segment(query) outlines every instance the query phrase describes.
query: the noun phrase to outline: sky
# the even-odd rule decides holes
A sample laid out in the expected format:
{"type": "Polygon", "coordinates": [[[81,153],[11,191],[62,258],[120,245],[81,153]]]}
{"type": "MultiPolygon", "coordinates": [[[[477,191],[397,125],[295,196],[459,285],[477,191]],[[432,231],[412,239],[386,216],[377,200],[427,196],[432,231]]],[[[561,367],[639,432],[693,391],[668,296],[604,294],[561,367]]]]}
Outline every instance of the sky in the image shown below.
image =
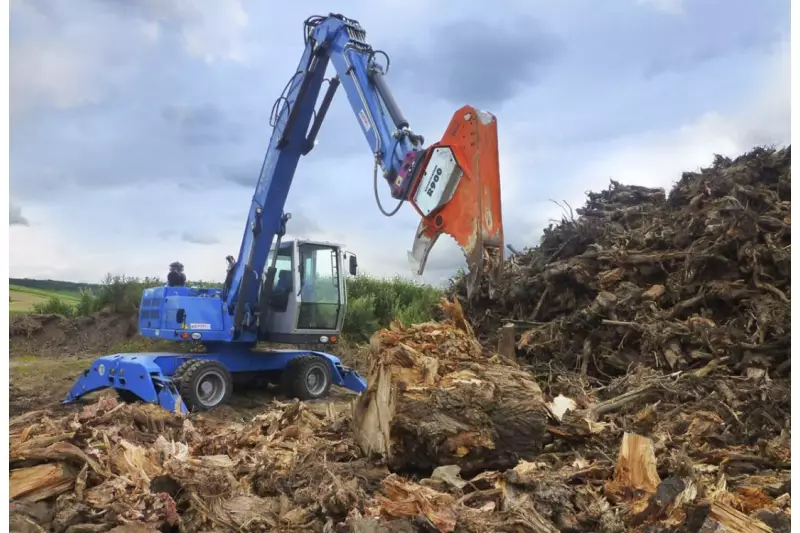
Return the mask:
{"type": "MultiPolygon", "coordinates": [[[[485,2],[462,0],[457,11],[443,2],[370,0],[277,2],[235,0],[12,0],[10,23],[10,276],[98,282],[108,273],[165,278],[170,262],[182,261],[189,279],[223,280],[227,255],[237,255],[255,184],[270,136],[269,113],[303,53],[302,24],[309,15],[337,12],[360,21],[370,43],[392,57],[388,81],[413,130],[431,141],[441,136],[454,111],[466,103],[492,112],[498,119],[505,241],[518,249],[537,244],[543,228],[563,215],[563,206],[581,207],[587,190],[604,190],[612,179],[626,183],[669,188],[682,174],[710,164],[715,153],[734,157],[758,145],[784,145],[790,143],[790,0],[504,0],[485,13],[485,2]]],[[[340,90],[310,155],[300,161],[286,208],[292,215],[288,231],[295,236],[339,242],[358,255],[361,270],[377,276],[412,276],[407,257],[419,218],[409,205],[393,218],[383,217],[372,198],[373,160],[354,113],[340,90]]],[[[439,284],[465,263],[454,242],[443,237],[430,254],[424,281],[439,284]]],[[[380,190],[384,206],[395,205],[387,190],[380,190]]]]}

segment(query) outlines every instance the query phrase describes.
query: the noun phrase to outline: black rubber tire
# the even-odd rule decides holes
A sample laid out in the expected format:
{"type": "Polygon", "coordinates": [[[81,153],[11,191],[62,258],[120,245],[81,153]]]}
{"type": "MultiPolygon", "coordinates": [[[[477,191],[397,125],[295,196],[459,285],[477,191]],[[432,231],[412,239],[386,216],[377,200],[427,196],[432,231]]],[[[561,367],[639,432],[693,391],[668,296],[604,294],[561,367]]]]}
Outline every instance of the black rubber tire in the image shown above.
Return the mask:
{"type": "Polygon", "coordinates": [[[177,367],[171,378],[171,379],[178,388],[183,375],[191,364],[197,361],[196,359],[187,359],[177,367]]]}
{"type": "Polygon", "coordinates": [[[207,411],[227,402],[233,391],[233,381],[230,373],[225,366],[215,360],[195,359],[181,365],[187,367],[181,373],[178,389],[184,402],[190,411],[207,411]],[[221,380],[224,390],[221,396],[211,403],[203,400],[199,395],[197,390],[200,383],[208,374],[214,374],[221,380]]]}
{"type": "Polygon", "coordinates": [[[313,355],[304,355],[296,358],[290,361],[285,370],[284,378],[284,385],[287,396],[297,398],[304,401],[309,400],[313,400],[325,397],[329,393],[332,382],[330,367],[328,361],[321,357],[313,355]],[[311,372],[316,373],[317,377],[323,377],[324,381],[324,386],[309,387],[308,378],[311,372]]]}

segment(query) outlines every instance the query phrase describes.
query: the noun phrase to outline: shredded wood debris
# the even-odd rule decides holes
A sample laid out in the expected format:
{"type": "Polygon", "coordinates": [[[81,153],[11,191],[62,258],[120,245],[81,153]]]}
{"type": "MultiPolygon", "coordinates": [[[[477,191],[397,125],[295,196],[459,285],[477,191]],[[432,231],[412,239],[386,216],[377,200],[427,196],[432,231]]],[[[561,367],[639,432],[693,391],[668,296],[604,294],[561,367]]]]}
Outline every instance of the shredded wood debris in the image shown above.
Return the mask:
{"type": "Polygon", "coordinates": [[[10,420],[11,531],[31,532],[322,532],[327,533],[472,532],[788,532],[790,528],[790,395],[789,150],[757,150],[731,162],[720,157],[712,168],[684,176],[668,199],[658,190],[613,184],[609,191],[591,196],[580,217],[547,230],[541,246],[509,258],[499,300],[443,300],[441,321],[405,326],[398,323],[373,335],[368,374],[369,389],[345,408],[278,399],[246,421],[225,421],[207,414],[177,415],[146,404],[123,404],[108,395],[65,416],[49,411],[29,412],[10,420]],[[519,328],[515,352],[509,355],[506,338],[519,328]]]}

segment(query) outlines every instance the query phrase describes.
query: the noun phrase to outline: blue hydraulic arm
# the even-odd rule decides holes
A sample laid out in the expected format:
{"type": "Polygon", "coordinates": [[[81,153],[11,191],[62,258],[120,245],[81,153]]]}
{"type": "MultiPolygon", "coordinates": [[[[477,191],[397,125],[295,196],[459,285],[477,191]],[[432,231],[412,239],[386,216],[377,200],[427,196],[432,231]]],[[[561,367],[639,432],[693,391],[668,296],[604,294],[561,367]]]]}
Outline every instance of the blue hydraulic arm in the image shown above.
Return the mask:
{"type": "MultiPolygon", "coordinates": [[[[399,200],[397,207],[389,213],[377,202],[383,214],[390,216],[397,212],[404,201],[410,199],[423,218],[417,237],[423,240],[420,274],[429,250],[439,233],[451,233],[464,248],[469,239],[473,246],[478,239],[460,235],[447,227],[448,222],[466,222],[472,227],[480,215],[477,208],[485,195],[480,194],[480,169],[472,165],[471,153],[459,150],[458,142],[443,147],[447,153],[438,154],[435,146],[423,149],[424,138],[413,133],[390,92],[384,78],[389,65],[388,55],[367,45],[365,32],[358,22],[336,14],[325,17],[317,16],[305,20],[305,48],[297,69],[274,108],[271,124],[274,128],[253,197],[237,260],[229,257],[229,270],[222,296],[224,301],[226,330],[233,332],[231,340],[251,342],[256,338],[256,314],[259,310],[260,281],[267,267],[265,285],[271,288],[275,274],[274,264],[265,265],[273,241],[284,234],[288,216],[284,214],[284,207],[299,159],[311,151],[323,120],[339,84],[343,87],[375,159],[374,189],[377,201],[377,180],[379,169],[390,186],[392,196],[399,200]],[[473,181],[478,184],[464,188],[467,201],[476,203],[476,208],[452,207],[464,181],[473,181]],[[330,62],[338,75],[328,81],[324,77],[330,62]],[[318,110],[314,108],[326,80],[328,85],[318,110]],[[449,152],[451,165],[445,160],[449,152]]],[[[496,123],[491,115],[465,107],[458,111],[464,116],[457,125],[455,116],[449,127],[454,135],[461,122],[494,129],[487,136],[496,135],[496,123]]],[[[495,227],[500,224],[499,189],[496,204],[490,205],[495,227]]],[[[502,229],[498,238],[491,243],[502,251],[502,229]]],[[[496,139],[493,154],[496,166],[496,139]]],[[[473,131],[464,126],[463,132],[473,131]]]]}

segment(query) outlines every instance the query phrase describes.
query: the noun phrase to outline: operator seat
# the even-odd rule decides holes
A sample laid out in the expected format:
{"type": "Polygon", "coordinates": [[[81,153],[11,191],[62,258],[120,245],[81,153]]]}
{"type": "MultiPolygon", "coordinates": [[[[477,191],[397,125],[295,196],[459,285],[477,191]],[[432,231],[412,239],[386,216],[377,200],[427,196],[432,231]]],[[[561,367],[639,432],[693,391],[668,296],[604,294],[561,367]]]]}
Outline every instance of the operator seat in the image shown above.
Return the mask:
{"type": "Polygon", "coordinates": [[[278,311],[285,311],[288,305],[289,297],[292,292],[293,282],[291,270],[281,270],[278,272],[277,281],[270,300],[270,304],[272,308],[278,311]]]}

